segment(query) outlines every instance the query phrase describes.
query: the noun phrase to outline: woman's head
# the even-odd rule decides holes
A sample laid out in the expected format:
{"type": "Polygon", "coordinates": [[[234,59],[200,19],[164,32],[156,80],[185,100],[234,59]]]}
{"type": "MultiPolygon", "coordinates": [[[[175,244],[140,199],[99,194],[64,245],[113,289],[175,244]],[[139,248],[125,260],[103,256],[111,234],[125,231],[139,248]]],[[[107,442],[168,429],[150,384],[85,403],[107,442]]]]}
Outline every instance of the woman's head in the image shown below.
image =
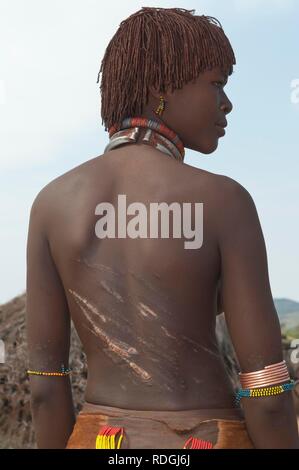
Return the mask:
{"type": "Polygon", "coordinates": [[[221,132],[215,123],[226,124],[225,116],[233,107],[222,89],[228,76],[233,73],[233,66],[236,62],[233,50],[219,22],[214,18],[206,16],[195,16],[193,10],[144,7],[122,22],[107,47],[101,66],[98,78],[102,72],[101,89],[101,115],[107,131],[113,124],[118,124],[126,117],[140,116],[157,118],[153,111],[158,107],[160,94],[164,97],[166,104],[161,120],[178,134],[186,147],[205,153],[211,153],[216,149],[221,132]]]}

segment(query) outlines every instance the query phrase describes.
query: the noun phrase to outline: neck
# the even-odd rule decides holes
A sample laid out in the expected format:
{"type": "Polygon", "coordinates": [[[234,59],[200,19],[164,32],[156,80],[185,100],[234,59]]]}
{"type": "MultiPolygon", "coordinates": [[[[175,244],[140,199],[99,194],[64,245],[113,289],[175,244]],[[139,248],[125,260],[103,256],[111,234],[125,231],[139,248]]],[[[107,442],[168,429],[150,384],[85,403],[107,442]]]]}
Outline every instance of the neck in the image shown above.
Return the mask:
{"type": "Polygon", "coordinates": [[[185,152],[183,144],[178,135],[171,129],[163,123],[159,116],[155,116],[152,118],[138,116],[125,118],[122,122],[117,125],[112,126],[109,130],[110,142],[106,147],[104,153],[126,143],[136,144],[139,143],[144,143],[153,147],[183,163],[185,152]]]}

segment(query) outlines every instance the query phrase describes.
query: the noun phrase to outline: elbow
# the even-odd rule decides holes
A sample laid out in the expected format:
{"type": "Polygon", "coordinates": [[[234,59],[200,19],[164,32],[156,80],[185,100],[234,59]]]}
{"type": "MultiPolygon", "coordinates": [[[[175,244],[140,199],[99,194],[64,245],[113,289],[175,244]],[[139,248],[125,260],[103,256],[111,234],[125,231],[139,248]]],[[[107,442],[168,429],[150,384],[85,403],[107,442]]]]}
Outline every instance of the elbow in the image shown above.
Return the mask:
{"type": "Polygon", "coordinates": [[[44,404],[48,404],[55,399],[55,391],[52,387],[47,384],[47,386],[44,385],[46,384],[31,384],[30,391],[30,397],[31,407],[35,409],[40,407],[40,406],[44,404]]]}
{"type": "Polygon", "coordinates": [[[252,398],[248,398],[244,400],[244,410],[248,413],[246,414],[253,412],[258,409],[261,413],[275,416],[287,413],[295,413],[292,396],[289,392],[278,395],[263,397],[262,399],[258,398],[256,400],[252,400],[252,398]]]}
{"type": "Polygon", "coordinates": [[[39,409],[42,405],[47,404],[49,403],[50,399],[49,395],[45,393],[31,393],[30,399],[31,407],[34,410],[39,409]]]}

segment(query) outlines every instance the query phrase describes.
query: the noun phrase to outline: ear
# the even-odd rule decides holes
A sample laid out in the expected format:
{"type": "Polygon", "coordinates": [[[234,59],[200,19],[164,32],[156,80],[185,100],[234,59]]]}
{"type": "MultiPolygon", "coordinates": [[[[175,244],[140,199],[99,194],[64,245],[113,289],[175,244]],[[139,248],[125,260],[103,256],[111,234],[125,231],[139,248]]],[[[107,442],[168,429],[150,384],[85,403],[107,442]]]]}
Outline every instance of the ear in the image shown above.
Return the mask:
{"type": "Polygon", "coordinates": [[[150,95],[154,98],[159,100],[161,95],[165,96],[164,95],[164,94],[158,90],[158,88],[151,86],[149,86],[149,95],[150,95]]]}
{"type": "Polygon", "coordinates": [[[162,95],[165,101],[166,102],[170,99],[174,92],[171,93],[170,90],[170,86],[169,89],[167,91],[163,92],[153,86],[149,86],[149,96],[151,96],[158,101],[162,95]]]}

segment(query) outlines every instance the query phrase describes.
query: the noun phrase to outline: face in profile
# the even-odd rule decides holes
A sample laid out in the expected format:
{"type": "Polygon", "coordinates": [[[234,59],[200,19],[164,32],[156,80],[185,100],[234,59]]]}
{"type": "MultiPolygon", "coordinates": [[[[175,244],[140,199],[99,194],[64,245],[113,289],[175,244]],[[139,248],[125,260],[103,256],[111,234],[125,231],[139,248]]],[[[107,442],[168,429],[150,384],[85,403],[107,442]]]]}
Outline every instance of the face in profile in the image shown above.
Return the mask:
{"type": "Polygon", "coordinates": [[[226,116],[232,109],[232,104],[224,92],[224,87],[227,81],[227,75],[217,67],[201,73],[197,79],[184,85],[181,89],[176,89],[172,93],[168,92],[163,94],[166,101],[166,106],[162,118],[163,122],[176,132],[181,139],[185,147],[199,152],[205,154],[209,154],[216,150],[219,138],[224,136],[225,132],[224,128],[227,124],[227,120],[226,116]]]}

